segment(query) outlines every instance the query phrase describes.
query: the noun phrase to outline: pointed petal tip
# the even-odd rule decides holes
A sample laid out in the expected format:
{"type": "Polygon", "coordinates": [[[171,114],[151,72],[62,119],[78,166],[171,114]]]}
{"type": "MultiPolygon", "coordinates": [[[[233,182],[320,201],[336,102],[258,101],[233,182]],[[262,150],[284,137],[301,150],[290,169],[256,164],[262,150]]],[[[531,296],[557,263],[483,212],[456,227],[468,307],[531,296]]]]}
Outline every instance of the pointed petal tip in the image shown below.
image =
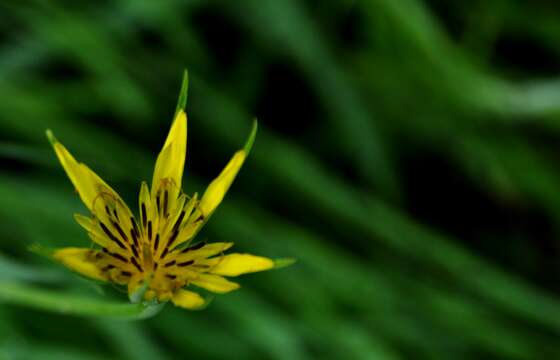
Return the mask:
{"type": "Polygon", "coordinates": [[[188,93],[188,85],[189,81],[188,70],[184,69],[182,82],[176,109],[176,114],[178,114],[180,110],[184,110],[186,109],[186,105],[188,93]]]}
{"type": "Polygon", "coordinates": [[[212,301],[215,297],[211,295],[203,297],[196,292],[184,289],[180,289],[175,292],[170,300],[177,306],[189,310],[193,310],[197,311],[205,309],[212,301]]]}
{"type": "Polygon", "coordinates": [[[89,279],[92,279],[98,281],[105,282],[110,281],[106,274],[102,272],[92,259],[90,259],[89,254],[91,254],[93,250],[90,248],[64,247],[66,248],[60,248],[55,250],[52,255],[52,259],[56,260],[72,271],[89,279]]]}
{"type": "Polygon", "coordinates": [[[46,135],[50,143],[54,146],[58,141],[54,135],[51,129],[47,129],[46,131],[46,135]]]}
{"type": "Polygon", "coordinates": [[[256,118],[253,121],[251,132],[249,136],[243,149],[243,152],[244,150],[246,156],[248,156],[251,150],[255,140],[256,135],[258,128],[258,122],[256,118]]]}
{"type": "Polygon", "coordinates": [[[278,259],[274,259],[274,268],[272,269],[279,269],[288,267],[296,263],[298,261],[294,258],[280,258],[278,259]]]}
{"type": "Polygon", "coordinates": [[[51,248],[48,248],[36,243],[30,245],[27,249],[31,252],[35,254],[49,258],[51,258],[53,254],[56,250],[51,248]]]}

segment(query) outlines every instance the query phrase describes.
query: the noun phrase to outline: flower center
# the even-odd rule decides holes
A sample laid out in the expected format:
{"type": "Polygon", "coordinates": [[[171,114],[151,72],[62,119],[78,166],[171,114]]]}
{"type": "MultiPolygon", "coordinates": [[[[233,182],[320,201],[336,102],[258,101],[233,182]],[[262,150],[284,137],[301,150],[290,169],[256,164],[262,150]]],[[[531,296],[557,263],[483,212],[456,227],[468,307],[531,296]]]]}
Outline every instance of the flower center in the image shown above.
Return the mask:
{"type": "Polygon", "coordinates": [[[199,201],[197,195],[190,197],[179,192],[172,182],[164,179],[155,194],[150,194],[143,183],[140,196],[140,223],[137,222],[133,214],[122,200],[109,191],[101,191],[94,202],[92,224],[88,230],[93,240],[102,247],[102,251],[97,253],[96,260],[100,269],[108,274],[108,278],[115,283],[132,286],[147,282],[158,297],[186,284],[199,273],[205,271],[205,266],[196,263],[197,257],[191,258],[190,253],[201,248],[203,244],[189,245],[204,221],[204,217],[198,205],[199,201]]]}

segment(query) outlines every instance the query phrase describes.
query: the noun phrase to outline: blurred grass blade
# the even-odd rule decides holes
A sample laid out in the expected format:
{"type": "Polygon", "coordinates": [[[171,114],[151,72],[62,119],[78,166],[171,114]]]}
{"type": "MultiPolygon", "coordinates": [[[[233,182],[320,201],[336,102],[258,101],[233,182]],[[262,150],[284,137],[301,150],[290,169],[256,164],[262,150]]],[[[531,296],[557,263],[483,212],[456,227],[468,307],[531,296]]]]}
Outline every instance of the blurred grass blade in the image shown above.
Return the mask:
{"type": "Polygon", "coordinates": [[[20,281],[52,283],[64,279],[64,275],[61,273],[49,268],[39,268],[39,267],[26,264],[21,264],[10,259],[0,253],[0,281],[20,281]]]}

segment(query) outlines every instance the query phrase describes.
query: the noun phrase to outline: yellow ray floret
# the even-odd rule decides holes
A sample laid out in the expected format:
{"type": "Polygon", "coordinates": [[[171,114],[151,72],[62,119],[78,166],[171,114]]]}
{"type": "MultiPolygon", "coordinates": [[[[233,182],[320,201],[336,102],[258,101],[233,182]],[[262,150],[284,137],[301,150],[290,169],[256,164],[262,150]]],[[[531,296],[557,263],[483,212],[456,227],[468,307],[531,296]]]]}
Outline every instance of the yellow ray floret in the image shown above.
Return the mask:
{"type": "Polygon", "coordinates": [[[96,280],[103,281],[107,281],[107,276],[96,264],[94,260],[95,256],[91,249],[79,248],[64,248],[54,252],[53,257],[70,269],[86,277],[96,280]]]}
{"type": "Polygon", "coordinates": [[[92,248],[65,248],[54,251],[52,257],[70,269],[90,279],[127,286],[131,301],[172,301],[175,305],[188,309],[200,309],[208,302],[198,293],[185,289],[192,285],[214,293],[225,293],[238,289],[240,285],[225,278],[275,268],[275,262],[268,258],[247,254],[223,254],[234,244],[225,242],[209,243],[194,243],[193,239],[223,199],[249,153],[256,134],[256,121],[244,149],[237,151],[218,177],[212,181],[200,199],[196,194],[190,196],[182,193],[181,186],[186,153],[187,117],[183,110],[179,110],[156,162],[150,190],[144,181],[140,187],[138,216],[134,215],[117,193],[87,166],[77,161],[63,145],[48,130],[47,135],[61,164],[91,215],[75,215],[75,219],[86,231],[94,244],[92,248]]]}
{"type": "Polygon", "coordinates": [[[179,306],[187,309],[194,310],[198,309],[204,306],[206,303],[205,299],[198,294],[194,292],[182,289],[183,290],[176,291],[171,299],[173,303],[177,306],[179,306]]]}

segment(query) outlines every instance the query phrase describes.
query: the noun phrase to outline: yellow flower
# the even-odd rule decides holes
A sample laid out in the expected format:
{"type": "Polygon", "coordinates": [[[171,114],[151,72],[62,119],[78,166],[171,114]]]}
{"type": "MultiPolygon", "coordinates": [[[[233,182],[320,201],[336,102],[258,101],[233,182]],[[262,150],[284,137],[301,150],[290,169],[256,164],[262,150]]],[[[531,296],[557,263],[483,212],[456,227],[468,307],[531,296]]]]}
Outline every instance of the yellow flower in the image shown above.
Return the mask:
{"type": "Polygon", "coordinates": [[[239,284],[225,278],[274,268],[276,263],[268,258],[241,253],[223,254],[234,244],[228,242],[208,243],[193,243],[194,237],[219,205],[249,153],[256,134],[256,121],[244,149],[236,152],[218,177],[212,181],[202,196],[184,194],[181,189],[183,171],[186,153],[187,120],[185,112],[181,108],[177,113],[167,138],[157,159],[150,190],[146,182],[142,182],[139,197],[139,215],[138,220],[118,194],[86,165],[77,161],[59,141],[47,130],[48,136],[59,160],[84,204],[91,212],[91,217],[75,214],[76,220],[88,233],[95,246],[91,248],[64,248],[54,251],[52,256],[70,269],[88,278],[127,286],[130,299],[135,302],[142,300],[160,302],[171,300],[175,305],[189,309],[202,308],[207,302],[201,295],[185,288],[193,285],[215,293],[226,293],[239,288],[239,284]]]}

